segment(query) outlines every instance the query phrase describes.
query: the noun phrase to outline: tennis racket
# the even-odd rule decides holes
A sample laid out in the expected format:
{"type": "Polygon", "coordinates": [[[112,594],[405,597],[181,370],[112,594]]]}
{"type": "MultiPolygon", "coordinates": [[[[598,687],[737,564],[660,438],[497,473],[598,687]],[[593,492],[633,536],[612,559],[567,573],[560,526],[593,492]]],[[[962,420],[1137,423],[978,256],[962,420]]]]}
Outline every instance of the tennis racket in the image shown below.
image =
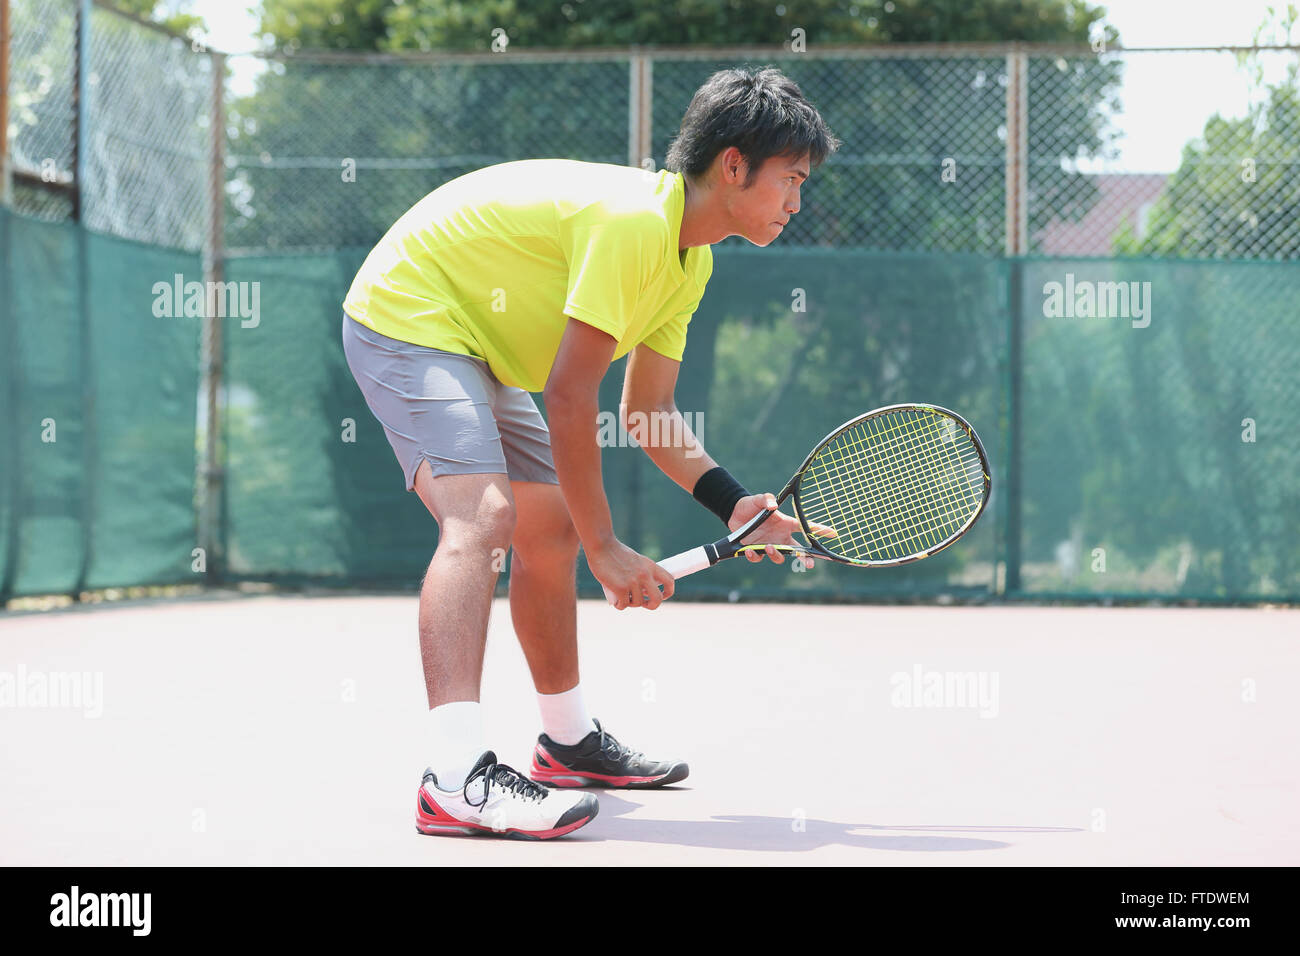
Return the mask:
{"type": "MultiPolygon", "coordinates": [[[[957,413],[934,405],[904,404],[884,407],[849,420],[827,435],[809,454],[778,496],[777,507],[790,498],[808,547],[774,546],[779,552],[821,558],[856,567],[891,567],[919,561],[948,547],[970,530],[985,508],[992,488],[986,453],[973,427],[957,413]]],[[[657,562],[677,579],[750,551],[763,551],[768,545],[740,543],[775,511],[766,509],[724,538],[657,562]]]]}

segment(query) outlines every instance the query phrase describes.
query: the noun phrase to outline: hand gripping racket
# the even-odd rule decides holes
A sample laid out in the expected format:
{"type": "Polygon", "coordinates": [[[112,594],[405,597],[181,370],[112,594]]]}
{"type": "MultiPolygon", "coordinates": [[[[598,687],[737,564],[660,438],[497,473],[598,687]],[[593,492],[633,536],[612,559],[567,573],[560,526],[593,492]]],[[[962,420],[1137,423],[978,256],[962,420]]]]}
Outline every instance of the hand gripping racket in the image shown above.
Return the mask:
{"type": "MultiPolygon", "coordinates": [[[[955,412],[936,406],[906,404],[884,407],[849,420],[826,436],[811,452],[777,497],[778,507],[789,497],[809,547],[774,546],[781,552],[818,557],[857,567],[889,567],[918,561],[943,550],[969,531],[985,508],[991,491],[991,479],[984,449],[972,426],[955,412]],[[814,525],[829,526],[835,535],[815,532],[814,525]]],[[[658,564],[677,579],[746,552],[766,549],[766,544],[740,544],[774,512],[767,508],[742,527],[719,540],[667,558],[658,564]]]]}

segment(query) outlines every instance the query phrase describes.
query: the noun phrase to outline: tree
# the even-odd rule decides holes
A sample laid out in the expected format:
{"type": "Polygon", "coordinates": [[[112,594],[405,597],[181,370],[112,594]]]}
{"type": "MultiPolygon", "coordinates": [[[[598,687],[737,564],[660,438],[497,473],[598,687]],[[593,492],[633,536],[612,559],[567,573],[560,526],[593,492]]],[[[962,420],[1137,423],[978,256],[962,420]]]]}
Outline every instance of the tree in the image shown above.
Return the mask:
{"type": "MultiPolygon", "coordinates": [[[[1139,239],[1127,225],[1115,236],[1115,252],[1125,255],[1189,256],[1207,258],[1300,259],[1300,117],[1300,59],[1290,58],[1284,79],[1268,87],[1258,52],[1238,57],[1252,81],[1252,105],[1246,117],[1228,120],[1216,114],[1207,121],[1202,136],[1184,146],[1181,162],[1152,211],[1146,233],[1139,239]]],[[[1256,31],[1256,43],[1273,38],[1288,44],[1300,23],[1300,8],[1292,4],[1270,17],[1256,31]]]]}
{"type": "Polygon", "coordinates": [[[469,50],[489,51],[495,29],[504,29],[510,43],[529,48],[566,48],[637,45],[723,45],[768,44],[788,40],[790,30],[798,27],[817,43],[894,42],[1043,42],[1085,45],[1105,11],[1080,0],[896,0],[806,0],[788,5],[764,0],[679,0],[652,6],[638,0],[489,0],[473,4],[450,0],[262,0],[262,27],[280,49],[469,50]]]}
{"type": "MultiPolygon", "coordinates": [[[[1300,462],[1295,444],[1262,431],[1259,439],[1242,440],[1243,424],[1269,420],[1263,410],[1287,406],[1298,360],[1293,316],[1299,291],[1290,265],[1257,261],[1300,259],[1300,61],[1292,57],[1281,81],[1266,86],[1259,52],[1238,58],[1252,81],[1252,107],[1242,119],[1211,116],[1199,138],[1185,145],[1180,163],[1153,209],[1143,237],[1126,225],[1113,240],[1117,255],[1143,258],[1119,264],[1134,277],[1153,279],[1163,318],[1162,347],[1154,348],[1138,334],[1119,339],[1130,374],[1122,385],[1095,380],[1079,385],[1128,434],[1137,423],[1129,408],[1177,410],[1160,416],[1159,436],[1146,452],[1093,469],[1086,482],[1096,491],[1082,502],[1078,513],[1090,527],[1110,528],[1131,557],[1150,561],[1160,546],[1183,541],[1195,557],[1187,576],[1186,591],[1231,596],[1262,592],[1264,580],[1285,591],[1294,590],[1300,570],[1300,552],[1284,518],[1300,508],[1292,481],[1300,462]],[[1125,505],[1125,489],[1160,488],[1143,503],[1140,514],[1125,505]],[[1176,259],[1222,259],[1222,264],[1177,264],[1176,259]]],[[[1300,18],[1295,3],[1274,13],[1256,32],[1256,42],[1289,43],[1300,18]]],[[[1059,337],[1042,342],[1040,355],[1099,355],[1098,343],[1071,347],[1059,337]]],[[[1102,416],[1085,413],[1082,418],[1100,422],[1102,416]]]]}
{"type": "MultiPolygon", "coordinates": [[[[248,203],[231,211],[232,245],[315,245],[312,233],[343,228],[362,245],[429,188],[479,165],[532,156],[554,156],[626,163],[627,68],[617,63],[512,64],[505,57],[500,64],[397,67],[294,66],[281,76],[267,75],[257,96],[236,105],[238,133],[231,152],[262,157],[266,170],[245,166],[240,175],[248,203]],[[371,193],[365,206],[334,205],[325,189],[325,157],[374,160],[370,183],[385,175],[390,187],[371,193]],[[270,202],[302,184],[275,185],[285,153],[307,160],[315,215],[288,221],[270,202]],[[406,205],[391,206],[383,200],[400,192],[406,205]]],[[[1103,11],[1078,0],[901,0],[884,3],[819,0],[787,6],[765,0],[678,0],[667,8],[626,0],[554,2],[546,0],[506,0],[471,5],[447,0],[263,0],[261,27],[280,51],[339,49],[398,52],[438,50],[489,51],[495,38],[506,49],[679,45],[789,44],[796,29],[807,44],[1014,40],[1084,45],[1097,32],[1103,11]]],[[[810,59],[791,54],[779,59],[846,144],[841,156],[810,182],[804,210],[783,237],[790,244],[999,253],[1003,243],[1004,191],[1005,56],[973,54],[958,58],[810,59]],[[959,168],[955,185],[939,181],[946,158],[959,168]]],[[[1037,113],[1052,120],[1030,125],[1030,149],[1037,159],[1095,153],[1107,145],[1104,105],[1120,68],[1088,56],[1061,69],[1056,59],[1031,61],[1037,113]]],[[[653,160],[661,164],[690,96],[711,72],[737,62],[682,59],[663,52],[655,60],[653,160]]],[[[1095,186],[1084,176],[1056,171],[1038,186],[1031,209],[1031,232],[1056,215],[1083,215],[1096,196],[1095,186]]]]}
{"type": "Polygon", "coordinates": [[[112,0],[112,6],[135,17],[155,23],[178,35],[191,39],[196,39],[207,31],[204,17],[184,12],[185,8],[192,6],[193,0],[172,0],[172,2],[160,2],[160,0],[112,0]]]}

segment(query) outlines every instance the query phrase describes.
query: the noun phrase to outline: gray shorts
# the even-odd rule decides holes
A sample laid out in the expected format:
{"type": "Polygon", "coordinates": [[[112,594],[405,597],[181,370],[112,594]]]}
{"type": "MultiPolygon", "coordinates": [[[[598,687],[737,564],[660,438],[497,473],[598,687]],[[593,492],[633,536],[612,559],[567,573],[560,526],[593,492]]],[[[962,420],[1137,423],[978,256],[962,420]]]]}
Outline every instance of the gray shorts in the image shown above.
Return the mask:
{"type": "Polygon", "coordinates": [[[404,473],[406,490],[414,491],[414,475],[422,460],[428,460],[433,475],[503,473],[512,481],[557,484],[547,427],[531,395],[523,389],[502,385],[484,360],[392,339],[365,327],[344,313],[342,336],[347,363],[372,413],[380,422],[404,473]]]}

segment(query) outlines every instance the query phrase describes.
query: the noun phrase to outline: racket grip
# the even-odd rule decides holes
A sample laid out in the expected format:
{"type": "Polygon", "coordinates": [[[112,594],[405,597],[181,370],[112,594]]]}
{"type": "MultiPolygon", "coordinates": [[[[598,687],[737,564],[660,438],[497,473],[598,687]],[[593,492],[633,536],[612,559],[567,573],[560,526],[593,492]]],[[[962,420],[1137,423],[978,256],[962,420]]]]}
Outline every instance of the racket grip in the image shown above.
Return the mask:
{"type": "MultiPolygon", "coordinates": [[[[677,579],[712,566],[705,547],[701,546],[675,555],[658,562],[659,566],[677,579]]],[[[615,598],[608,588],[603,588],[608,603],[612,605],[616,603],[615,598]]]]}
{"type": "Polygon", "coordinates": [[[710,559],[705,547],[701,546],[675,555],[658,562],[659,566],[669,573],[676,579],[706,569],[711,566],[710,559]]]}

